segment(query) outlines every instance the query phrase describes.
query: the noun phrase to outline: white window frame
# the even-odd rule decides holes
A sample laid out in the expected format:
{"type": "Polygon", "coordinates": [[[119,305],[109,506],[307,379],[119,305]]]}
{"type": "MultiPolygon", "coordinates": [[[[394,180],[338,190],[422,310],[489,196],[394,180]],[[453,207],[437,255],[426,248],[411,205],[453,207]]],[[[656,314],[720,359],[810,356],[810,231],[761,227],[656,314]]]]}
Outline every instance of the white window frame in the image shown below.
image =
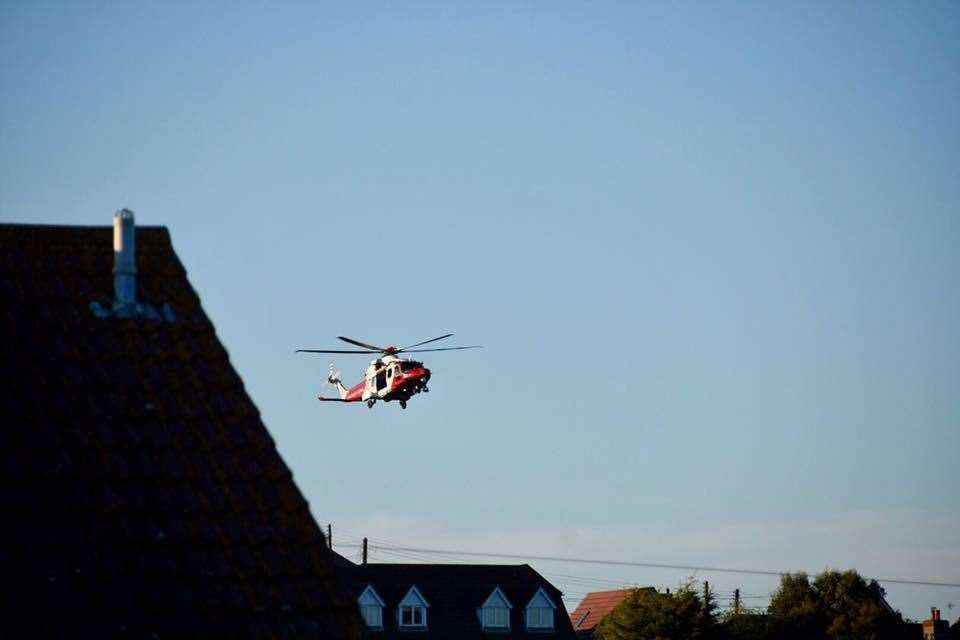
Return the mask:
{"type": "Polygon", "coordinates": [[[510,609],[506,607],[486,607],[481,610],[483,618],[482,621],[482,627],[486,630],[509,630],[510,626],[510,609]],[[499,612],[502,616],[503,620],[503,624],[497,624],[497,615],[499,612]]]}
{"type": "Polygon", "coordinates": [[[417,588],[416,586],[411,586],[407,593],[397,606],[397,616],[398,628],[403,629],[423,629],[427,627],[427,616],[429,604],[417,588]],[[403,621],[403,611],[407,608],[411,609],[411,623],[406,625],[403,621]],[[416,618],[416,610],[421,610],[421,623],[418,624],[412,621],[416,618]]]}
{"type": "Polygon", "coordinates": [[[528,603],[524,610],[525,625],[528,630],[551,630],[555,628],[555,621],[556,605],[541,586],[528,603]],[[544,624],[543,619],[544,611],[549,611],[549,624],[544,624]],[[536,621],[532,620],[532,613],[536,611],[536,621]],[[543,606],[541,602],[545,602],[547,606],[543,606]]]}
{"type": "Polygon", "coordinates": [[[402,628],[419,628],[426,627],[426,607],[419,605],[401,605],[399,608],[399,626],[402,628]],[[404,622],[404,615],[408,610],[410,614],[410,622],[404,622]],[[421,622],[416,622],[416,617],[420,617],[421,622]]]}
{"type": "Polygon", "coordinates": [[[484,630],[503,631],[508,631],[510,628],[510,619],[513,606],[498,585],[479,609],[481,626],[484,630]],[[505,611],[505,625],[500,625],[495,624],[495,617],[498,610],[505,611]],[[487,624],[487,612],[492,612],[494,616],[494,624],[487,624]]]}
{"type": "Polygon", "coordinates": [[[358,606],[360,610],[361,618],[367,628],[376,629],[383,629],[383,611],[385,604],[383,600],[376,592],[372,585],[368,585],[357,599],[358,606]],[[376,625],[369,624],[364,614],[364,609],[370,607],[377,607],[379,623],[376,625]]]}
{"type": "Polygon", "coordinates": [[[554,625],[553,615],[555,611],[549,607],[528,607],[526,610],[526,625],[528,629],[553,629],[554,625]],[[544,617],[549,617],[548,622],[544,624],[544,617]]]}

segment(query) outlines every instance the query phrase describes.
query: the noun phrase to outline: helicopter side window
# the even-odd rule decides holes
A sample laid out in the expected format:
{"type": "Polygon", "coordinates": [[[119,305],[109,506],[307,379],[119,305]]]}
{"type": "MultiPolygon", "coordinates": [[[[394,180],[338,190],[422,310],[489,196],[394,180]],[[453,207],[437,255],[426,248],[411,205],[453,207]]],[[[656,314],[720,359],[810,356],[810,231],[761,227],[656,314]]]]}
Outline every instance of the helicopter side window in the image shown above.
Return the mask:
{"type": "Polygon", "coordinates": [[[382,369],[375,375],[375,382],[377,391],[383,390],[386,386],[386,370],[382,369]]]}

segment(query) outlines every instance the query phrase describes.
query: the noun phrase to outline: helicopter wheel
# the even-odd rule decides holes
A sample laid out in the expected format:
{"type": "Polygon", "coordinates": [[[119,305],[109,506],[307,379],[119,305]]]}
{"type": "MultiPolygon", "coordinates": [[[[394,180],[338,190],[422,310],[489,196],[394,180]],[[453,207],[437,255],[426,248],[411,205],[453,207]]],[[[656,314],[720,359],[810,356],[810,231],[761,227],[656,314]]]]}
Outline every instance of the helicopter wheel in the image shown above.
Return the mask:
{"type": "Polygon", "coordinates": [[[422,391],[425,392],[429,392],[429,388],[425,385],[422,387],[422,391]]]}
{"type": "Polygon", "coordinates": [[[375,403],[375,401],[371,399],[366,401],[367,407],[372,409],[375,403]]]}
{"type": "Polygon", "coordinates": [[[401,409],[406,409],[407,405],[407,403],[404,399],[399,402],[401,409]]]}

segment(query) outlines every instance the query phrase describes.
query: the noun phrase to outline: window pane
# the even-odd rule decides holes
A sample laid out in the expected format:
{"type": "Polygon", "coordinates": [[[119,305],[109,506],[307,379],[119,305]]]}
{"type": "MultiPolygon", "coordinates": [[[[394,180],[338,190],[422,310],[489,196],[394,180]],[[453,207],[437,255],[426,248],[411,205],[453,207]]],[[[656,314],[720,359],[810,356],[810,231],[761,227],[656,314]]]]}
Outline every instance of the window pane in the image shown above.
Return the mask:
{"type": "Polygon", "coordinates": [[[547,628],[553,628],[553,610],[550,608],[532,607],[527,610],[527,623],[528,627],[547,628]]]}
{"type": "Polygon", "coordinates": [[[361,607],[362,618],[367,627],[378,627],[382,626],[381,608],[376,605],[365,605],[361,607]]]}
{"type": "Polygon", "coordinates": [[[406,625],[412,625],[412,608],[406,606],[401,608],[401,624],[406,625]]]}
{"type": "Polygon", "coordinates": [[[484,627],[493,627],[504,628],[508,626],[508,609],[503,607],[489,607],[484,609],[484,627]]]}
{"type": "Polygon", "coordinates": [[[545,608],[541,610],[541,626],[551,628],[549,627],[553,627],[553,610],[549,608],[545,608]]]}
{"type": "Polygon", "coordinates": [[[413,624],[418,625],[423,625],[423,607],[417,607],[413,609],[414,619],[413,624]]]}

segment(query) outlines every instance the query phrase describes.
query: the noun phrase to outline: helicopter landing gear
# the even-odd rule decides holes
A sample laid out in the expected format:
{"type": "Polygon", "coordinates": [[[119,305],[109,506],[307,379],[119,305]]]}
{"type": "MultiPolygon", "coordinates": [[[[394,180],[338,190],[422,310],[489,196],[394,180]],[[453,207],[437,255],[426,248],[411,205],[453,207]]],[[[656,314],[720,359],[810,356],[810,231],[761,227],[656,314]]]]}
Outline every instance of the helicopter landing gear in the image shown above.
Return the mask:
{"type": "Polygon", "coordinates": [[[401,409],[406,409],[407,405],[407,402],[404,400],[400,400],[399,402],[401,409]]]}
{"type": "Polygon", "coordinates": [[[367,407],[372,409],[375,403],[375,400],[371,399],[368,399],[366,402],[367,407]]]}
{"type": "Polygon", "coordinates": [[[422,391],[425,392],[429,392],[429,388],[425,385],[422,387],[422,391]]]}

